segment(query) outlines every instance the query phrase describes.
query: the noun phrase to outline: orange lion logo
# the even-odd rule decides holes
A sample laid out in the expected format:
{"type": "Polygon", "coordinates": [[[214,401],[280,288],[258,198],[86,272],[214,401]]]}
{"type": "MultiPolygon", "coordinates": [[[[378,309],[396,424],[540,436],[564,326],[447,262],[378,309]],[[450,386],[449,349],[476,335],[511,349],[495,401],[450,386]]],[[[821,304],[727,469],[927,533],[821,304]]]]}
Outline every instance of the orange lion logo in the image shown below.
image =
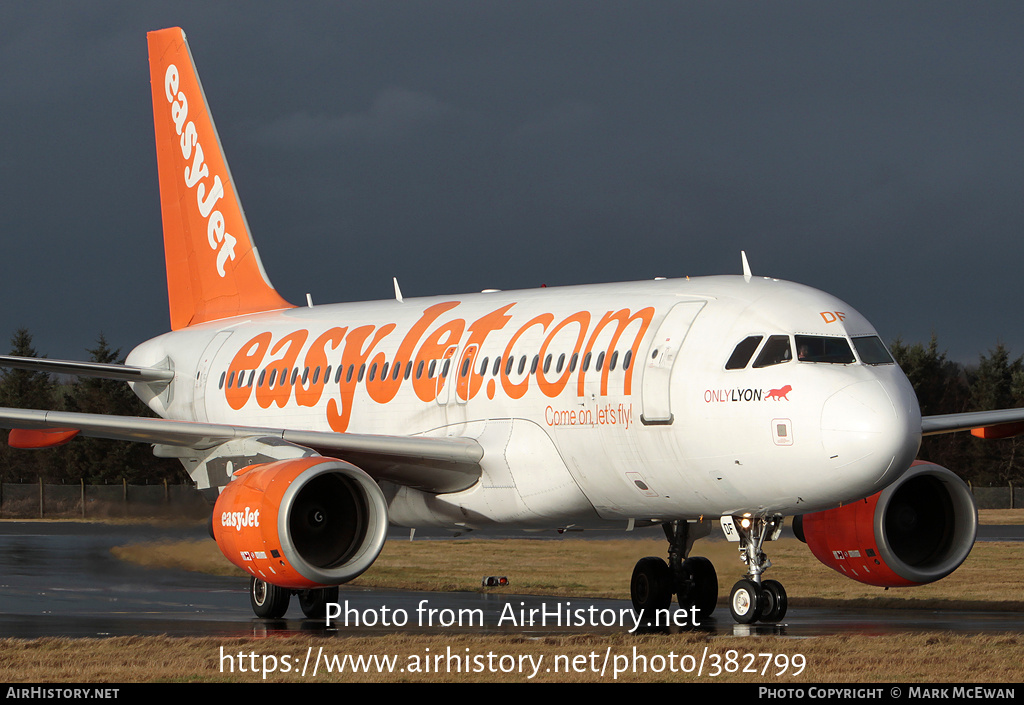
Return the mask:
{"type": "Polygon", "coordinates": [[[781,388],[769,390],[769,391],[765,399],[788,400],[788,393],[793,390],[791,385],[786,385],[781,388]]]}

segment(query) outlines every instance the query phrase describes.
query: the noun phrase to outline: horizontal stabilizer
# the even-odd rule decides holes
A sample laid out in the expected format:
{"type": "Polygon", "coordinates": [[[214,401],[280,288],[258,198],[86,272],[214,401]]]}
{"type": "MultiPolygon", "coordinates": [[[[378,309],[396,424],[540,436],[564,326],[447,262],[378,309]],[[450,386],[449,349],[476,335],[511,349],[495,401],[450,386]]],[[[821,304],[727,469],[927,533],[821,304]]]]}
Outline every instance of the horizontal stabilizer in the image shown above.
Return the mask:
{"type": "Polygon", "coordinates": [[[42,358],[10,356],[0,356],[0,367],[28,370],[36,372],[103,378],[133,382],[168,383],[173,379],[175,373],[171,370],[134,367],[117,364],[58,360],[42,358]]]}

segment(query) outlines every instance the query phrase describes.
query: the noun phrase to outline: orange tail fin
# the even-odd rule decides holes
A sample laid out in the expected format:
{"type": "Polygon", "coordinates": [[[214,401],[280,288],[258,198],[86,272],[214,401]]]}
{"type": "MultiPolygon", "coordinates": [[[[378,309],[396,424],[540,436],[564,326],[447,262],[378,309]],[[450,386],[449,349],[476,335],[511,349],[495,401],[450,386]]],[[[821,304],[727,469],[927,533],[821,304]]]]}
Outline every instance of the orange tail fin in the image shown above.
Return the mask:
{"type": "Polygon", "coordinates": [[[172,330],[232,316],[293,307],[280,297],[267,278],[253,241],[183,31],[177,27],[148,33],[149,54],[170,311],[172,330]]]}

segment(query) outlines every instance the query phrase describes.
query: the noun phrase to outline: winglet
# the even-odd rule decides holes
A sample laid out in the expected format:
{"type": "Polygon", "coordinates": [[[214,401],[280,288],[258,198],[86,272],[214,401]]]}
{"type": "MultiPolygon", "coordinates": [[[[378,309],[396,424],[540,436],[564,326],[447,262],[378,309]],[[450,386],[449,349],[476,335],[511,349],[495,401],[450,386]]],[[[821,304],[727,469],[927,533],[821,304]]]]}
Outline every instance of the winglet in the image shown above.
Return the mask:
{"type": "Polygon", "coordinates": [[[148,42],[171,323],[172,330],[227,317],[292,307],[270,284],[255,248],[184,33],[179,27],[148,33],[148,42]]]}
{"type": "Polygon", "coordinates": [[[743,270],[743,275],[746,281],[749,282],[752,276],[745,252],[746,251],[741,251],[742,266],[743,270]]]}

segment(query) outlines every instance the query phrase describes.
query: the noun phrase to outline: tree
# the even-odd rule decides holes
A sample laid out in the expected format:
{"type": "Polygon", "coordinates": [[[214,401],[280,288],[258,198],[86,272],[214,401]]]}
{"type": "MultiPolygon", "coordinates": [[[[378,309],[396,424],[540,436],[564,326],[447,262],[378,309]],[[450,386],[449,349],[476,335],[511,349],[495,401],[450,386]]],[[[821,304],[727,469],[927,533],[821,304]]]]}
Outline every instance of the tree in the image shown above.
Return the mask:
{"type": "MultiPolygon", "coordinates": [[[[0,372],[0,406],[27,409],[53,409],[58,399],[57,386],[48,374],[26,370],[3,368],[0,372]]],[[[4,443],[0,451],[0,475],[5,481],[47,479],[58,473],[56,460],[52,451],[46,450],[31,451],[15,449],[4,443]]],[[[12,338],[10,354],[21,357],[39,357],[32,343],[32,336],[26,328],[19,328],[12,338]]]]}
{"type": "Polygon", "coordinates": [[[933,333],[927,347],[921,344],[905,345],[900,339],[894,340],[890,347],[892,355],[909,379],[917,395],[922,415],[932,415],[961,412],[966,410],[968,396],[962,368],[956,363],[948,360],[945,352],[939,352],[937,338],[933,333]]]}
{"type": "MultiPolygon", "coordinates": [[[[970,386],[972,410],[990,410],[1024,406],[1024,396],[1021,392],[1024,385],[1024,361],[1021,357],[1013,360],[1004,344],[1000,343],[986,355],[980,357],[978,366],[971,375],[970,386]]],[[[973,440],[971,447],[974,464],[974,472],[978,481],[990,484],[1004,484],[1011,481],[1020,482],[1024,477],[1024,438],[1016,437],[1000,440],[973,440]]]]}

